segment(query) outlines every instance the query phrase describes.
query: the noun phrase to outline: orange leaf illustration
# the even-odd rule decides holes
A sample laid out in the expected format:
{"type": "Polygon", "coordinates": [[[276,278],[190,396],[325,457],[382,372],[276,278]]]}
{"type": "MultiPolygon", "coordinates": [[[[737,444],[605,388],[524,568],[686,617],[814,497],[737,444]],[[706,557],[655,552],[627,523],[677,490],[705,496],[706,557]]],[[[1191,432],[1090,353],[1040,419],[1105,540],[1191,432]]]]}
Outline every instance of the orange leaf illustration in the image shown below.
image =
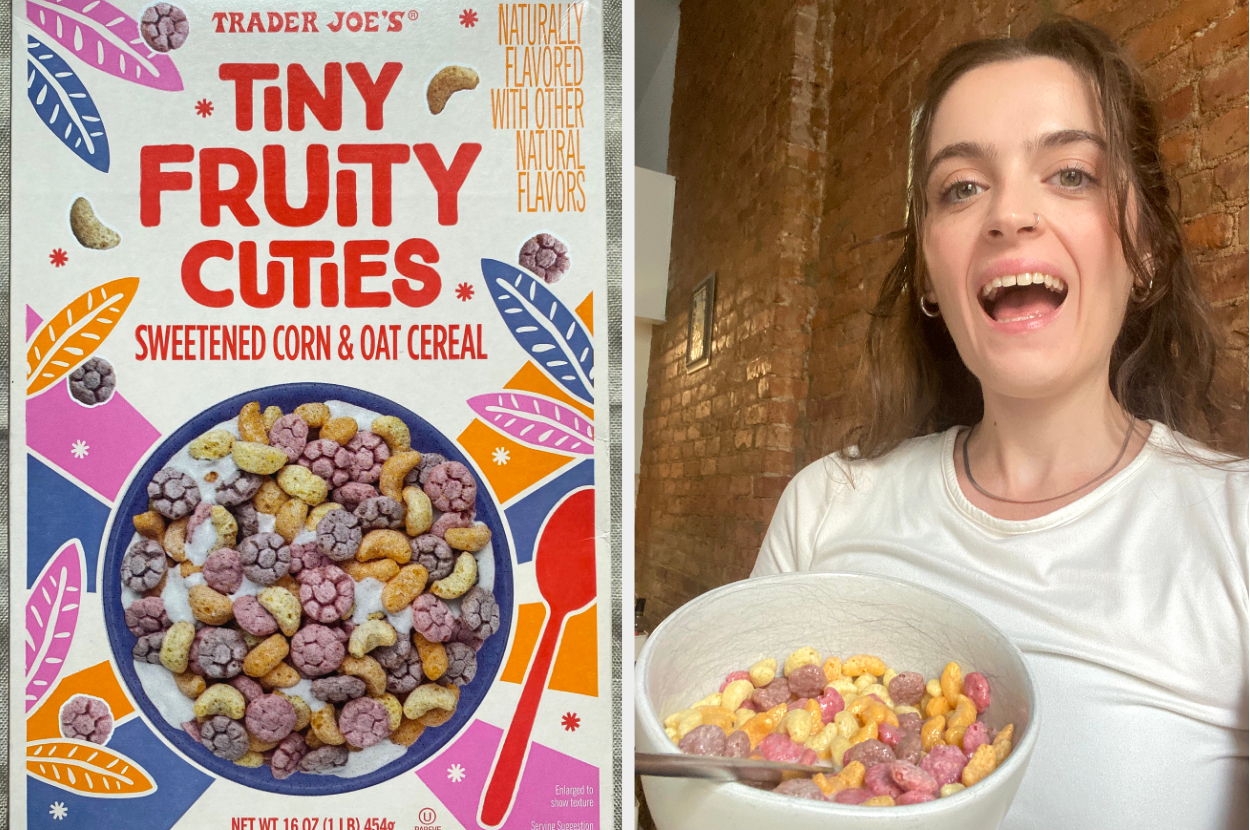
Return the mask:
{"type": "Polygon", "coordinates": [[[79,297],[42,325],[32,340],[27,353],[28,395],[35,395],[56,382],[74,369],[95,351],[115,326],[135,295],[139,284],[139,277],[126,277],[96,287],[79,297]]]}
{"type": "Polygon", "coordinates": [[[55,787],[93,797],[127,798],[145,796],[157,790],[157,784],[144,769],[125,755],[96,744],[80,740],[60,738],[29,742],[26,763],[27,773],[55,787]]]}

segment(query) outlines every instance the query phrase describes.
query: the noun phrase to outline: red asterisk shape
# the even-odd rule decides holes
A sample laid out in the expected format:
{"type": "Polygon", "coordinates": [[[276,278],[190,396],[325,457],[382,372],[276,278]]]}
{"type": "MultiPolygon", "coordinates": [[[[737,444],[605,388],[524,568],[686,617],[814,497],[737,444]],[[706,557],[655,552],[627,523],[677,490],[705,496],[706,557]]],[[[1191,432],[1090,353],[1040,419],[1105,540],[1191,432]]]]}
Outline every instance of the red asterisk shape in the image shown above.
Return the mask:
{"type": "Polygon", "coordinates": [[[214,108],[212,102],[206,99],[201,99],[195,106],[196,113],[204,118],[211,116],[214,108]]]}
{"type": "Polygon", "coordinates": [[[462,301],[467,301],[472,298],[474,291],[473,287],[468,283],[462,283],[457,286],[455,293],[457,297],[462,301]]]}
{"type": "Polygon", "coordinates": [[[467,28],[474,27],[478,20],[478,16],[474,10],[470,9],[465,9],[459,17],[461,25],[467,28]]]}
{"type": "Polygon", "coordinates": [[[57,248],[50,255],[51,264],[55,267],[62,267],[68,262],[68,255],[63,249],[57,248]]]}
{"type": "Polygon", "coordinates": [[[580,725],[580,718],[575,714],[570,712],[565,714],[562,719],[562,725],[566,731],[575,731],[580,725]]]}

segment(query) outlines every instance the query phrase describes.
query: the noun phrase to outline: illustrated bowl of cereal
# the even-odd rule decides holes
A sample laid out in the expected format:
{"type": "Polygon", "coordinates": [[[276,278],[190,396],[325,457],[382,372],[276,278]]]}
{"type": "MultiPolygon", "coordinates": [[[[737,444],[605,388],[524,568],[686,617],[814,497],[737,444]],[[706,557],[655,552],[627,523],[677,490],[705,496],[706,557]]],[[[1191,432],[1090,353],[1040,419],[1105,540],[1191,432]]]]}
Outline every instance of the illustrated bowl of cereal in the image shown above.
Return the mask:
{"type": "Polygon", "coordinates": [[[1034,682],[1019,650],[986,618],[963,604],[921,586],[894,579],[857,574],[793,573],[734,583],[706,593],[676,610],[651,634],[635,665],[636,746],[640,752],[714,755],[800,763],[826,768],[822,773],[764,785],[644,776],[647,804],[659,830],[712,827],[722,830],[756,830],[761,827],[866,829],[891,827],[994,828],[1003,820],[1020,785],[1036,741],[1039,717],[1034,682]]]}
{"type": "Polygon", "coordinates": [[[183,757],[214,774],[254,788],[283,794],[320,795],[353,791],[385,781],[422,763],[462,730],[491,687],[503,661],[513,610],[511,556],[499,509],[475,467],[453,440],[416,414],[382,396],[335,384],[294,383],[254,390],[213,405],[158,443],[132,476],[110,521],[102,570],[102,595],[114,663],[147,722],[183,757]]]}

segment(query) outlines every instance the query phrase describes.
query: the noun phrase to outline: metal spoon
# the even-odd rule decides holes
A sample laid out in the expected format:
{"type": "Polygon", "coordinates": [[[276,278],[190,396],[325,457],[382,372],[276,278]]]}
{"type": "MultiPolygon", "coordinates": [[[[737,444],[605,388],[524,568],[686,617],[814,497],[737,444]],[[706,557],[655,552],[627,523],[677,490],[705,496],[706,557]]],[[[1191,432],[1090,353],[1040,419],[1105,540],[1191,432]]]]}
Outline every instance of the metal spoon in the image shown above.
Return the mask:
{"type": "Polygon", "coordinates": [[[635,752],[635,773],[641,775],[664,777],[688,777],[730,782],[779,783],[786,778],[786,773],[795,772],[810,776],[819,773],[833,773],[832,767],[806,765],[737,758],[676,754],[656,754],[635,752]]]}

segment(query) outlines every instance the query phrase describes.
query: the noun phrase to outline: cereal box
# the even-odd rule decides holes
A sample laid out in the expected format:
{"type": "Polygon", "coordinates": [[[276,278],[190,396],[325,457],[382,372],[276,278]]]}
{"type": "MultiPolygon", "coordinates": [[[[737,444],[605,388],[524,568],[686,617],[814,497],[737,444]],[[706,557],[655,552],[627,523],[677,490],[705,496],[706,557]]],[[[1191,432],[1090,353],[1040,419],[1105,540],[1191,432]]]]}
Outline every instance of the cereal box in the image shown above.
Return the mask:
{"type": "Polygon", "coordinates": [[[621,716],[613,702],[612,559],[608,546],[609,452],[608,239],[609,182],[605,42],[620,20],[600,2],[453,4],[439,0],[369,7],[351,1],[122,3],[117,0],[22,0],[13,4],[12,265],[11,827],[151,830],[420,830],[612,827],[619,796],[611,755],[621,716]]]}

